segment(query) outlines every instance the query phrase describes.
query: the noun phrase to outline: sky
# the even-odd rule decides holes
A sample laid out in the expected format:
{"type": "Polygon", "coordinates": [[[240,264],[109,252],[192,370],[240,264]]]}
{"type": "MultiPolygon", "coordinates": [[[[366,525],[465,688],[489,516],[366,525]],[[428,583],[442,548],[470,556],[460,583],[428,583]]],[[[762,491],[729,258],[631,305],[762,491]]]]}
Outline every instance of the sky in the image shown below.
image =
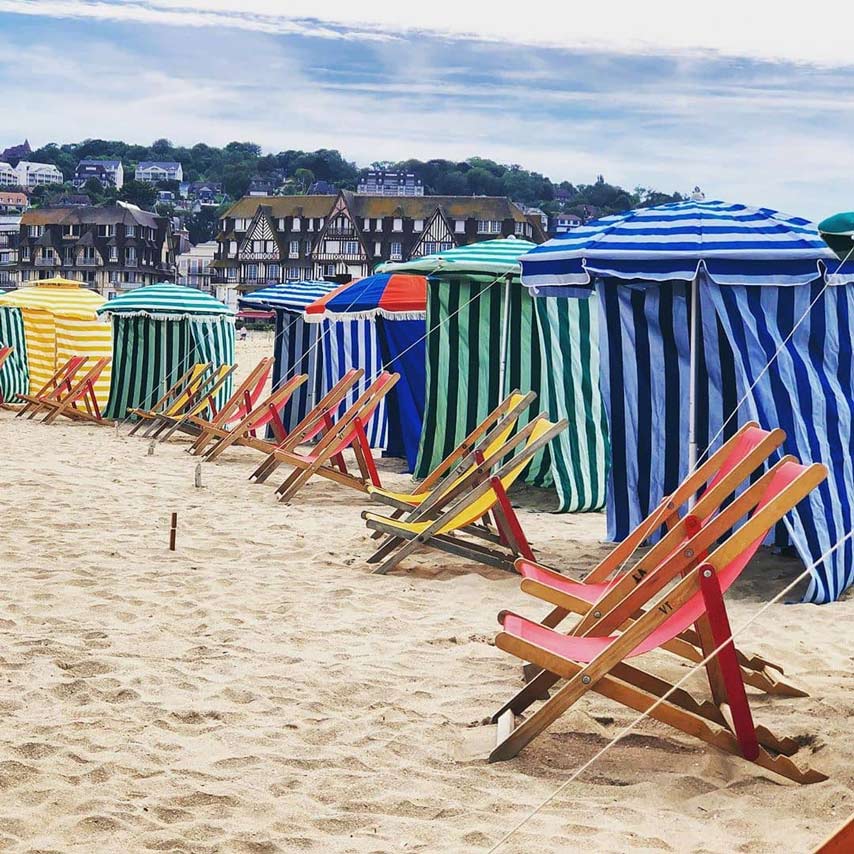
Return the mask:
{"type": "Polygon", "coordinates": [[[145,143],[164,136],[179,144],[252,140],[268,150],[335,148],[362,166],[377,160],[486,157],[540,171],[556,181],[593,182],[598,174],[619,185],[688,192],[698,184],[708,197],[771,207],[817,220],[854,204],[854,5],[815,7],[763,0],[721,0],[702,6],[668,0],[600,3],[538,2],[526,16],[524,3],[433,0],[429,3],[312,0],[0,0],[0,149],[28,137],[33,146],[98,137],[145,143]]]}

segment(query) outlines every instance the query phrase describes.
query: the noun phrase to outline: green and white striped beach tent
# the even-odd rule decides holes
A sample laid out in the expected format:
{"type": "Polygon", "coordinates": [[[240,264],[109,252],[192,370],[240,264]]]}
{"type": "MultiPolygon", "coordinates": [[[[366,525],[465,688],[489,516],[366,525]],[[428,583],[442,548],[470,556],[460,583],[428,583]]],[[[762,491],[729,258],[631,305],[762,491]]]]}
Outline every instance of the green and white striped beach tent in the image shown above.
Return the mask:
{"type": "MultiPolygon", "coordinates": [[[[234,363],[235,336],[233,311],[211,296],[195,289],[168,283],[160,283],[130,291],[108,302],[98,310],[98,314],[111,316],[113,326],[114,361],[110,396],[106,412],[107,418],[124,419],[131,408],[149,406],[195,363],[211,362],[215,366],[234,363]]],[[[217,402],[221,406],[233,390],[230,379],[219,392],[217,402]]]]}
{"type": "Polygon", "coordinates": [[[13,351],[0,369],[0,400],[9,403],[17,402],[17,395],[29,391],[29,376],[23,315],[19,307],[0,307],[0,347],[11,346],[13,351]]]}
{"type": "Polygon", "coordinates": [[[534,248],[533,242],[503,237],[396,264],[383,264],[382,272],[405,271],[428,275],[427,322],[427,395],[416,477],[426,476],[505,395],[515,388],[538,393],[531,414],[545,410],[553,420],[566,417],[570,425],[530,466],[525,479],[533,485],[556,488],[560,511],[593,511],[604,506],[608,447],[606,421],[598,384],[599,362],[597,316],[585,300],[534,300],[520,284],[518,258],[534,248]]]}

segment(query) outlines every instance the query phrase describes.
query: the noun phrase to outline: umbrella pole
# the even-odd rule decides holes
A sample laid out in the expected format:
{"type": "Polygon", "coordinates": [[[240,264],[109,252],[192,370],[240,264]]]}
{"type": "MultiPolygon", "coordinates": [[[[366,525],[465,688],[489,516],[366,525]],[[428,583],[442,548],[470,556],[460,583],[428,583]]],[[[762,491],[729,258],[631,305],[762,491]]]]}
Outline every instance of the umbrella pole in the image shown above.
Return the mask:
{"type": "MultiPolygon", "coordinates": [[[[688,467],[689,473],[695,470],[697,462],[696,413],[698,337],[699,318],[698,305],[699,275],[691,281],[690,314],[690,367],[688,412],[689,422],[688,447],[688,467]]],[[[694,505],[694,496],[689,499],[689,508],[694,505]]]]}
{"type": "Polygon", "coordinates": [[[505,278],[504,295],[504,303],[502,323],[502,332],[500,354],[499,377],[499,393],[498,397],[499,401],[503,398],[505,391],[504,387],[505,383],[507,352],[509,337],[511,274],[507,274],[505,278]]]}

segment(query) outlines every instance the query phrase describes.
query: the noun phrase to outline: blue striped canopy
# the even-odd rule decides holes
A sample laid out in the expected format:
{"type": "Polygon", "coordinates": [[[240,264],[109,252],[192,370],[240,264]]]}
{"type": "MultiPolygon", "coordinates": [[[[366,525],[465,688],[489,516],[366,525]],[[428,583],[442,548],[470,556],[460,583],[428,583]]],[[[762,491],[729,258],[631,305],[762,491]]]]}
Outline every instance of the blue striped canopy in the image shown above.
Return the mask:
{"type": "Polygon", "coordinates": [[[283,310],[297,312],[303,312],[307,306],[339,287],[336,283],[324,281],[295,281],[263,288],[240,297],[239,304],[241,308],[247,308],[265,310],[283,310]]]}
{"type": "Polygon", "coordinates": [[[764,285],[803,285],[827,274],[830,285],[854,281],[854,262],[841,267],[837,258],[822,240],[815,226],[806,219],[788,216],[767,208],[755,208],[718,201],[689,201],[633,210],[596,220],[550,240],[522,257],[522,283],[534,289],[561,288],[548,294],[578,296],[592,293],[594,278],[636,279],[653,282],[693,281],[702,270],[717,284],[764,285]]]}

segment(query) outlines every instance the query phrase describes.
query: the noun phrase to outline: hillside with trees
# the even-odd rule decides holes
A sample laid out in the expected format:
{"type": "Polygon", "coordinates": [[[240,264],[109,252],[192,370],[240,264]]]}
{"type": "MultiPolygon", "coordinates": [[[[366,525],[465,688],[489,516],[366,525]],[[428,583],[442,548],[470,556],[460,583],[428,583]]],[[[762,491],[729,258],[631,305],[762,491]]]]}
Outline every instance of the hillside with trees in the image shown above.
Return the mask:
{"type": "MultiPolygon", "coordinates": [[[[678,192],[668,194],[640,187],[630,190],[606,182],[601,174],[592,184],[558,181],[515,164],[503,164],[476,156],[460,162],[442,159],[385,161],[360,168],[335,149],[321,149],[312,152],[289,150],[265,155],[258,144],[234,141],[220,148],[201,143],[188,147],[175,145],[165,138],[146,146],[111,140],[89,139],[79,143],[49,144],[32,152],[31,160],[55,164],[69,183],[79,160],[86,158],[121,159],[125,167],[126,185],[117,193],[111,189],[104,190],[94,181],[84,189],[95,203],[119,198],[150,209],[155,203],[155,188],[131,180],[136,163],[143,160],[174,160],[182,163],[185,181],[212,181],[221,183],[227,196],[234,200],[246,194],[253,179],[270,180],[279,194],[305,193],[316,182],[323,182],[332,188],[355,190],[359,179],[371,169],[400,170],[416,174],[423,182],[426,195],[503,195],[528,206],[539,207],[548,214],[575,213],[584,220],[642,205],[658,204],[683,198],[678,192]]],[[[70,185],[37,188],[32,201],[36,204],[48,203],[63,192],[75,192],[70,185]]],[[[206,240],[217,217],[209,212],[196,223],[187,222],[195,236],[206,240]]]]}

